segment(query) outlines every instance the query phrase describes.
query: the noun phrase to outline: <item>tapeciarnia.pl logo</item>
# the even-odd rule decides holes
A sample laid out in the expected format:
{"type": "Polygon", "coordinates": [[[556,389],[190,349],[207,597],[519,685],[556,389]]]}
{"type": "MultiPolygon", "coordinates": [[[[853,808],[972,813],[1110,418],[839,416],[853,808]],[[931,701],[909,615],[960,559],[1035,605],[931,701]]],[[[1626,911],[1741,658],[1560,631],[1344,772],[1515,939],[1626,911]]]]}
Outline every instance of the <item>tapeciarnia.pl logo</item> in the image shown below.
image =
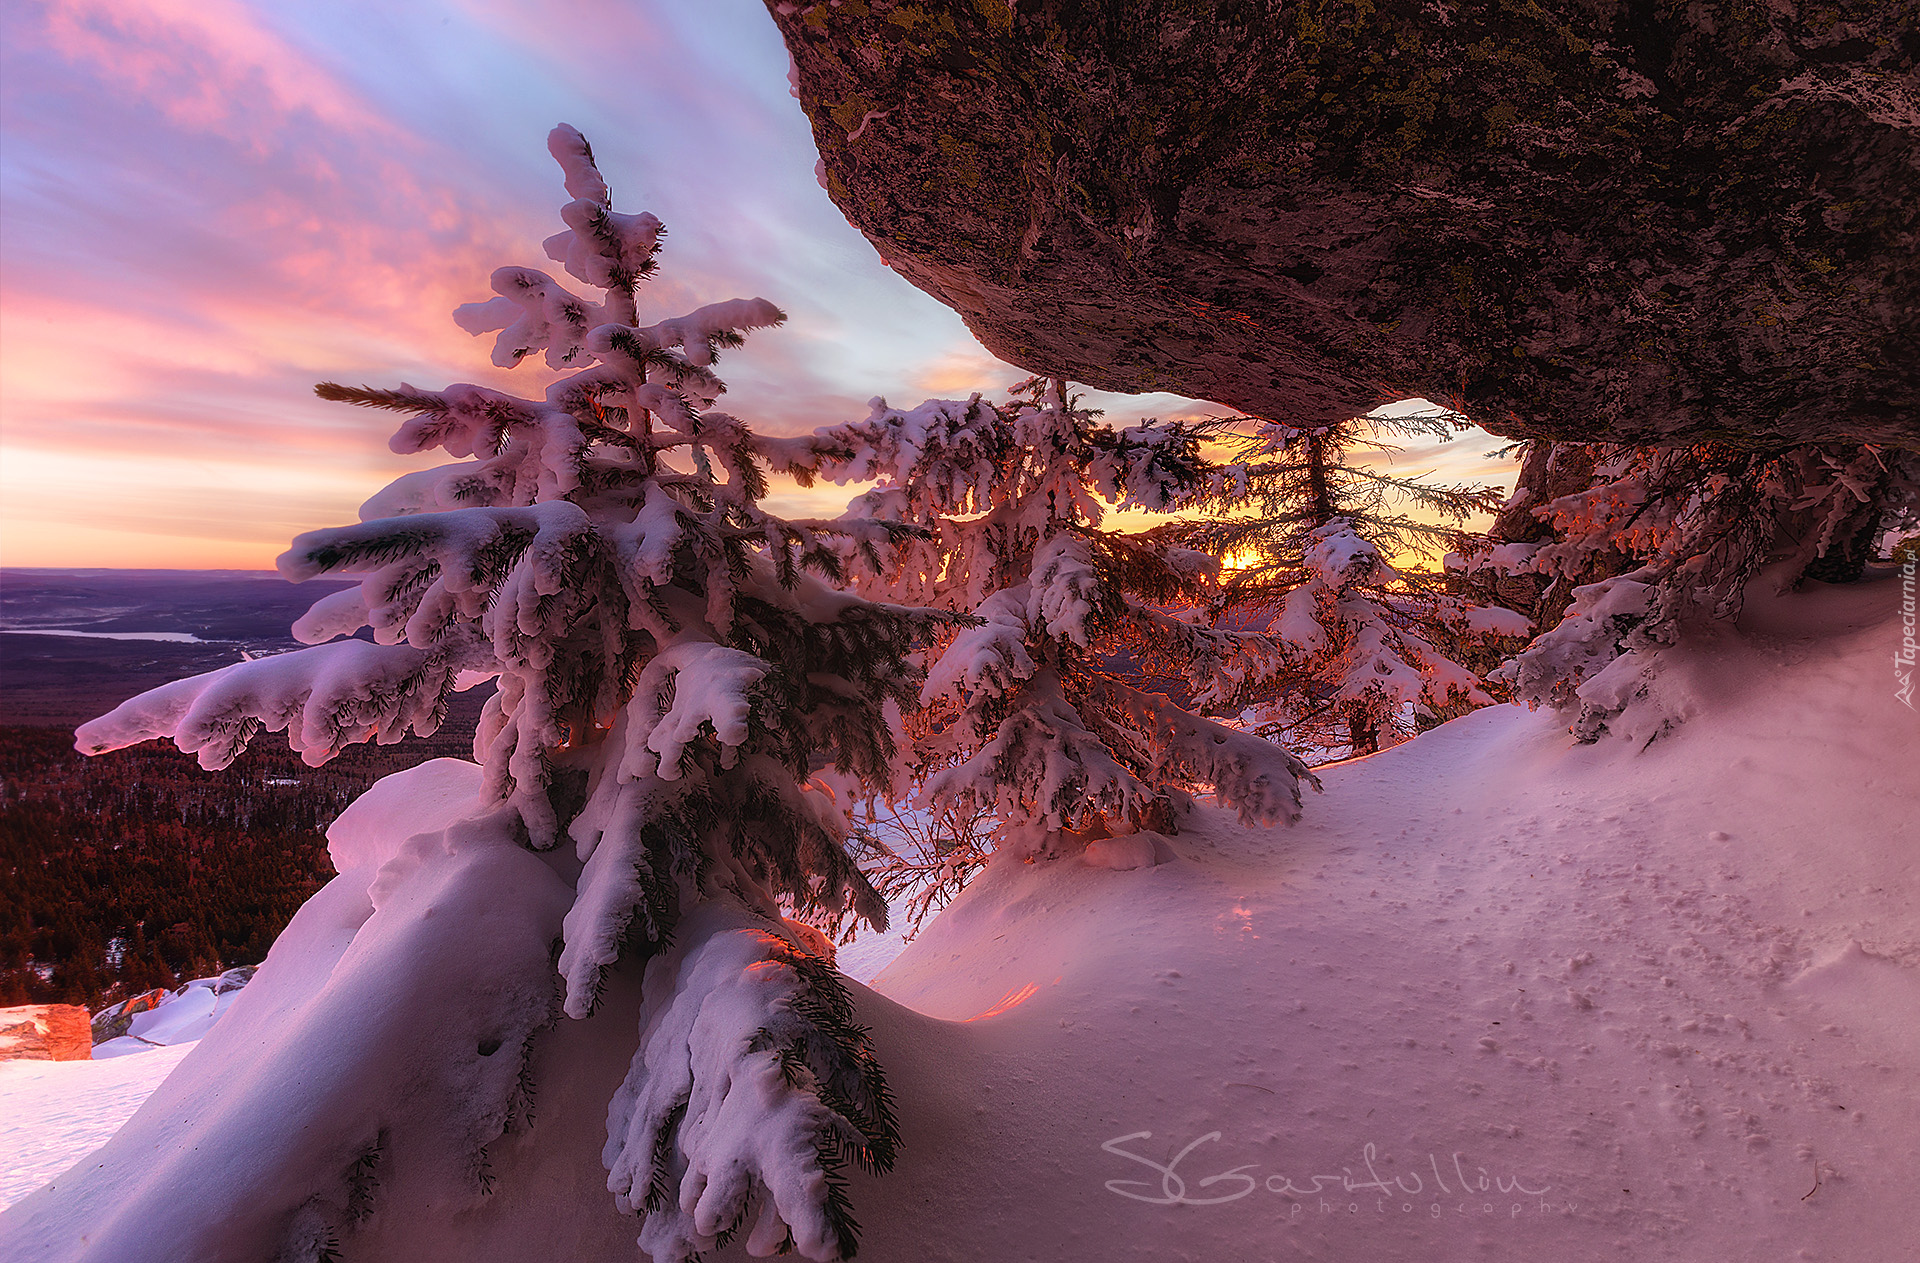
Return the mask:
{"type": "Polygon", "coordinates": [[[1915,709],[1916,619],[1916,558],[1910,555],[1900,568],[1902,589],[1901,608],[1902,640],[1894,656],[1896,687],[1895,696],[1911,709],[1915,709]]]}

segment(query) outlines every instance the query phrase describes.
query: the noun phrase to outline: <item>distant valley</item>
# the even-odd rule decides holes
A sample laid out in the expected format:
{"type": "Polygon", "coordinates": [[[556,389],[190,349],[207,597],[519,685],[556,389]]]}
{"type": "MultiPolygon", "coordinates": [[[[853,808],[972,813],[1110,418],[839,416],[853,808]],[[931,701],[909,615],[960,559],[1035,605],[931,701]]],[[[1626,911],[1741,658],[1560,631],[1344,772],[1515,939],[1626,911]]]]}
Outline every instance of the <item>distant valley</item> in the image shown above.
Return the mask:
{"type": "Polygon", "coordinates": [[[343,806],[379,777],[436,756],[470,757],[473,728],[491,685],[454,697],[444,727],[432,738],[411,737],[395,746],[354,746],[322,768],[307,768],[281,734],[263,733],[232,767],[209,774],[165,740],[85,759],[72,749],[72,728],[147,689],[259,655],[296,649],[289,625],[316,600],[351,581],[291,585],[270,572],[2,570],[0,574],[0,1005],[65,1001],[93,1008],[233,965],[257,963],[296,907],[332,875],[322,831],[343,806]]]}
{"type": "Polygon", "coordinates": [[[333,579],[294,586],[270,571],[0,570],[0,724],[71,726],[104,712],[127,698],[177,678],[213,670],[239,660],[241,655],[279,652],[298,647],[288,628],[316,600],[353,582],[333,579]]]}

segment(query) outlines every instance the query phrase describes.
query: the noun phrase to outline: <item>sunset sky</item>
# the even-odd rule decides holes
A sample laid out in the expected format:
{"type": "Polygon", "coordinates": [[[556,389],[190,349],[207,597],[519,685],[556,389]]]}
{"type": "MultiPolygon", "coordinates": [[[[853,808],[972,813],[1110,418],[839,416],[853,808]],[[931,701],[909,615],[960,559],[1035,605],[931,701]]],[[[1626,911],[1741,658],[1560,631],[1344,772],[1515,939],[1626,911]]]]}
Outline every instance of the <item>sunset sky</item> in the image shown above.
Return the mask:
{"type": "MultiPolygon", "coordinates": [[[[491,336],[473,340],[450,322],[453,306],[489,296],[487,274],[507,262],[554,269],[539,249],[565,196],[543,140],[555,122],[571,122],[590,138],[620,210],[652,210],[670,227],[660,277],[640,298],[645,320],[727,297],[766,296],[791,317],[726,358],[727,410],[770,433],[862,417],[873,394],[907,406],[929,395],[997,394],[1023,374],[986,354],[951,312],[890,272],[819,188],[808,124],[788,89],[786,52],[758,0],[433,0],[272,4],[239,0],[27,0],[10,6],[0,74],[0,565],[36,567],[268,567],[294,533],[346,521],[387,479],[431,461],[387,452],[392,417],[320,402],[310,392],[316,380],[431,386],[471,380],[537,396],[552,374],[532,365],[508,373],[488,365],[491,336]]],[[[1476,432],[1436,453],[1408,452],[1397,463],[1454,478],[1511,479],[1512,465],[1483,458],[1496,441],[1476,432]]],[[[1215,410],[1170,396],[1098,397],[1113,419],[1215,410]]],[[[837,511],[847,492],[785,490],[775,507],[837,511]]]]}

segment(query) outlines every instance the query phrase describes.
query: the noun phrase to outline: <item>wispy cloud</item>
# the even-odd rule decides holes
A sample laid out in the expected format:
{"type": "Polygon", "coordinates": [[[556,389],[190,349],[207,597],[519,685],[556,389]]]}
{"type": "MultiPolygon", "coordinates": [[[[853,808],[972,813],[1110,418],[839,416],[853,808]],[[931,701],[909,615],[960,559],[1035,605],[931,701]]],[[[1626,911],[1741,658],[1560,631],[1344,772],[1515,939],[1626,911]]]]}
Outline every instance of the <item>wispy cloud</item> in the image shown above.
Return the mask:
{"type": "Polygon", "coordinates": [[[5,241],[0,267],[0,554],[8,564],[268,564],[289,531],[347,519],[363,496],[408,465],[385,453],[386,418],[319,403],[309,389],[320,378],[436,385],[471,379],[538,394],[548,377],[532,367],[505,374],[447,318],[454,305],[486,296],[486,276],[501,263],[545,264],[538,247],[563,196],[542,141],[561,119],[587,129],[623,204],[659,213],[672,227],[662,279],[642,301],[658,315],[729,295],[767,295],[794,318],[728,358],[729,407],[754,424],[783,433],[861,415],[874,392],[911,393],[925,364],[979,352],[953,315],[891,275],[817,188],[808,124],[787,92],[785,51],[760,5],[744,0],[697,5],[590,0],[560,9],[523,0],[281,6],[232,0],[46,0],[13,12],[1,72],[5,241]],[[604,54],[625,49],[617,72],[604,54]]]}
{"type": "MultiPolygon", "coordinates": [[[[722,406],[770,433],[859,418],[874,394],[908,405],[928,395],[996,394],[1022,374],[982,351],[955,315],[890,272],[818,188],[809,125],[788,92],[786,50],[756,0],[575,0],[562,7],[531,0],[335,0],[320,6],[241,0],[30,0],[11,9],[0,59],[0,523],[0,559],[11,565],[268,565],[291,533],[349,519],[365,495],[411,466],[385,450],[389,418],[318,402],[310,385],[327,377],[378,384],[477,381],[538,395],[551,375],[531,366],[508,373],[488,365],[488,346],[452,326],[452,307],[486,295],[488,273],[506,262],[539,266],[563,191],[543,148],[547,129],[563,119],[588,132],[621,205],[652,210],[670,225],[661,279],[642,297],[642,311],[659,317],[722,297],[765,296],[791,313],[787,327],[761,332],[720,366],[732,387],[722,406]]],[[[1171,397],[1093,396],[1116,422],[1209,410],[1171,397]]],[[[810,514],[832,509],[838,489],[781,488],[777,502],[810,514]]]]}
{"type": "Polygon", "coordinates": [[[373,135],[391,128],[346,86],[261,22],[258,12],[234,0],[52,0],[44,6],[43,45],[76,72],[91,72],[96,81],[151,107],[178,133],[206,132],[247,143],[262,153],[306,120],[336,132],[373,135]]]}

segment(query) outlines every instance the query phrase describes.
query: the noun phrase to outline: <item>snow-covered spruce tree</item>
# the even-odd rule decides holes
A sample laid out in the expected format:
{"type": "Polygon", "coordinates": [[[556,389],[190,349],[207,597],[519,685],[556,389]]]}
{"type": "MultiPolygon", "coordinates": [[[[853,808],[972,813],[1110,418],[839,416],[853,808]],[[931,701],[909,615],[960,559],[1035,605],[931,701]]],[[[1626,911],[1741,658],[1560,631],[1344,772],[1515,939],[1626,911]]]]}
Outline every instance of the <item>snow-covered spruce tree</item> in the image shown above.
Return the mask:
{"type": "Polygon", "coordinates": [[[1841,583],[1859,577],[1878,535],[1914,521],[1920,501],[1920,454],[1868,445],[1823,444],[1767,452],[1698,444],[1664,448],[1594,445],[1576,454],[1592,472],[1587,485],[1546,500],[1530,510],[1544,528],[1538,541],[1494,546],[1473,560],[1474,566],[1506,574],[1539,576],[1550,584],[1573,584],[1565,615],[1496,674],[1525,703],[1575,709],[1572,731],[1583,740],[1595,740],[1621,711],[1648,692],[1659,649],[1676,643],[1688,629],[1737,617],[1748,585],[1770,567],[1781,590],[1807,579],[1841,583]]]}
{"type": "Polygon", "coordinates": [[[1444,577],[1390,564],[1382,552],[1434,554],[1457,540],[1466,519],[1499,506],[1494,489],[1442,485],[1369,467],[1348,457],[1355,450],[1398,451],[1387,436],[1451,438],[1456,423],[1450,413],[1392,417],[1366,416],[1312,429],[1258,421],[1236,433],[1243,493],[1253,512],[1195,520],[1178,528],[1184,541],[1235,561],[1223,605],[1274,640],[1279,660],[1266,674],[1252,677],[1234,699],[1263,730],[1297,747],[1364,755],[1414,735],[1420,720],[1494,702],[1474,670],[1455,659],[1480,643],[1526,634],[1529,620],[1508,609],[1480,605],[1445,590],[1444,577]]]}
{"type": "Polygon", "coordinates": [[[890,541],[868,531],[853,537],[847,564],[856,589],[870,596],[929,604],[977,617],[932,654],[905,780],[922,785],[921,804],[964,820],[986,807],[997,815],[996,842],[1046,848],[1061,832],[1171,825],[1169,795],[1206,787],[1249,823],[1293,822],[1300,815],[1300,780],[1314,781],[1298,759],[1264,739],[1215,723],[1142,684],[1154,675],[1171,676],[1196,705],[1233,690],[1260,640],[1215,629],[1203,603],[1218,570],[1215,559],[1171,544],[1164,534],[1102,530],[1103,503],[1163,512],[1219,498],[1221,477],[1200,456],[1197,434],[1182,424],[1153,422],[1120,430],[1098,424],[1061,381],[1035,378],[1015,386],[1008,405],[934,399],[905,412],[876,399],[867,420],[823,430],[788,447],[788,467],[841,482],[879,480],[847,512],[857,521],[878,519],[920,529],[915,536],[890,541]]]}
{"type": "MultiPolygon", "coordinates": [[[[81,728],[78,745],[93,754],[163,734],[218,769],[262,730],[281,731],[316,765],[350,743],[434,731],[456,681],[498,678],[474,739],[484,786],[468,819],[398,846],[372,885],[376,922],[420,869],[440,870],[446,916],[387,929],[393,943],[433,943],[438,990],[469,997],[474,1011],[423,1015],[456,1028],[405,1032],[408,1100],[293,1101],[286,1125],[311,1128],[271,1185],[270,1202],[295,1206],[247,1241],[251,1259],[325,1250],[383,1207],[355,1190],[399,1160],[441,1170],[449,1214],[485,1191],[486,1146],[514,1123],[534,1034],[553,1019],[555,981],[566,1015],[587,1016],[616,964],[645,961],[636,1055],[608,1113],[605,1158],[618,1205],[644,1216],[638,1241],[656,1261],[677,1263],[745,1231],[755,1254],[790,1247],[817,1261],[853,1255],[857,1232],[839,1174],[847,1162],[885,1171],[898,1143],[884,1077],[838,977],[779,912],[852,913],[883,927],[886,907],[845,852],[845,817],[809,780],[809,762],[824,760],[855,781],[883,782],[896,758],[883,706],[914,701],[919,681],[906,660],[922,614],[842,595],[803,572],[840,570],[832,537],[874,547],[900,535],[894,523],[785,521],[765,513],[762,439],[710,406],[724,388],[712,369],[717,351],[785,318],[766,300],[733,300],[642,326],[634,289],[653,269],[663,227],[653,216],[616,213],[584,138],[563,125],[548,140],[572,198],[546,250],[593,298],[534,268],[502,267],[491,279],[498,297],[455,313],[470,333],[498,330],[494,363],[509,366],[536,352],[568,371],[537,400],[464,384],[442,390],[318,387],[323,397],[407,414],[391,444],[402,454],[443,448],[456,462],[405,476],[367,502],[361,524],[302,535],[278,563],[289,579],[359,573],[362,583],[319,602],[295,627],[312,648],[174,683],[81,728]],[[519,912],[462,927],[457,910],[493,903],[519,912]],[[333,639],[369,626],[374,641],[333,639]]],[[[368,940],[362,967],[405,976],[413,963],[368,940]]],[[[393,1077],[362,1068],[348,1086],[376,1096],[393,1077]]]]}

